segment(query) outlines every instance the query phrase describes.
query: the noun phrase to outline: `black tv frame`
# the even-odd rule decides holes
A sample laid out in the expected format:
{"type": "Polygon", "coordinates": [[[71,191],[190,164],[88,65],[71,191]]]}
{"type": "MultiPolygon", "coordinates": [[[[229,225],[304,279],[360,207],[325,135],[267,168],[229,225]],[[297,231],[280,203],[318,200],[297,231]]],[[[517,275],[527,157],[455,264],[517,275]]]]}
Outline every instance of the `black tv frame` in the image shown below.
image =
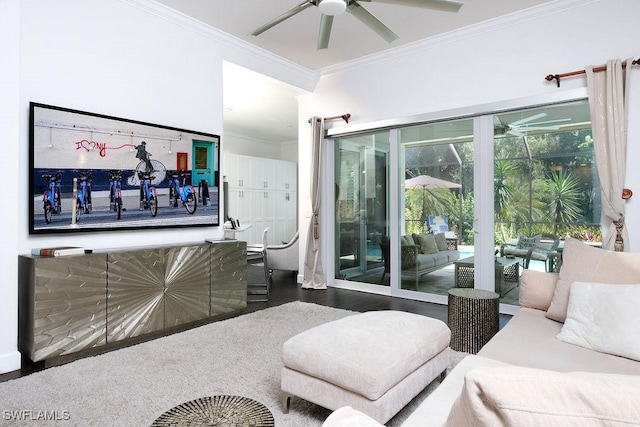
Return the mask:
{"type": "Polygon", "coordinates": [[[220,226],[221,158],[220,135],[212,134],[38,103],[30,101],[29,112],[29,235],[148,229],[161,229],[220,226]],[[154,167],[152,184],[158,193],[158,212],[155,218],[140,200],[138,173],[145,163],[135,156],[143,140],[154,167]],[[182,166],[187,165],[181,184],[191,184],[199,200],[195,214],[189,214],[180,202],[176,208],[169,201],[168,174],[182,166]],[[84,213],[73,223],[72,209],[74,178],[81,172],[91,171],[92,213],[84,213]],[[50,223],[45,222],[43,194],[49,184],[41,177],[45,173],[53,173],[62,172],[61,186],[62,200],[62,213],[53,215],[50,223]],[[124,207],[119,220],[109,202],[109,171],[122,170],[122,188],[124,207]],[[201,161],[198,169],[192,169],[196,150],[201,161]]]}

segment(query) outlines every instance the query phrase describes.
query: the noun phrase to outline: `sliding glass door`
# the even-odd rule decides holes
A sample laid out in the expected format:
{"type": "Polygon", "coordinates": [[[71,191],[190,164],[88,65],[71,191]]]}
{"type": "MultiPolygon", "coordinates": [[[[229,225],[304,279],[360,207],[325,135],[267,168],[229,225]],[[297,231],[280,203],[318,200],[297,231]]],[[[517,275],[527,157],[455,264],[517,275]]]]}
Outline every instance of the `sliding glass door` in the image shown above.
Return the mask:
{"type": "Polygon", "coordinates": [[[337,139],[335,145],[335,227],[336,231],[335,248],[335,270],[337,278],[360,282],[376,284],[380,283],[380,269],[383,265],[381,246],[382,237],[388,235],[388,208],[389,132],[383,132],[370,135],[337,139]]]}
{"type": "MultiPolygon", "coordinates": [[[[595,246],[601,245],[601,212],[600,187],[595,162],[588,101],[576,102],[503,113],[494,116],[494,208],[496,248],[500,249],[497,257],[515,268],[543,271],[555,271],[559,269],[565,236],[572,236],[595,246]],[[536,245],[532,252],[527,251],[530,245],[536,245]]],[[[518,304],[518,276],[505,274],[500,291],[503,303],[518,304]]]]}
{"type": "MultiPolygon", "coordinates": [[[[394,250],[399,251],[399,282],[402,289],[447,296],[448,289],[455,287],[455,270],[460,260],[464,260],[473,267],[474,235],[472,227],[474,215],[474,171],[473,120],[467,119],[429,124],[399,129],[399,190],[398,197],[400,217],[397,244],[394,250]]],[[[473,286],[473,278],[462,285],[473,286]]]]}
{"type": "Polygon", "coordinates": [[[391,294],[444,303],[449,289],[456,287],[473,287],[498,292],[502,304],[518,305],[520,277],[524,270],[557,271],[561,264],[564,238],[569,235],[597,246],[601,241],[601,205],[587,100],[457,119],[446,120],[334,139],[335,199],[335,270],[337,279],[376,285],[391,294]],[[536,248],[529,253],[527,246],[536,248]]]}

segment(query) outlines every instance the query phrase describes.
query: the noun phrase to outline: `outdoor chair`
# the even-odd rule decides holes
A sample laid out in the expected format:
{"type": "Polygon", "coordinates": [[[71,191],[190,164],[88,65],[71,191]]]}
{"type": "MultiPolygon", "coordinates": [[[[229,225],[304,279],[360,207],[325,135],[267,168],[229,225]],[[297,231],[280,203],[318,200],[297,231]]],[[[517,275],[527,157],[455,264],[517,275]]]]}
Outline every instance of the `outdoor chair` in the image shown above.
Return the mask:
{"type": "Polygon", "coordinates": [[[449,230],[448,222],[448,218],[444,216],[427,216],[427,224],[429,233],[435,234],[440,233],[444,233],[447,239],[458,239],[454,232],[449,230]]]}
{"type": "Polygon", "coordinates": [[[500,255],[503,257],[517,257],[522,258],[522,262],[523,268],[528,269],[531,260],[537,260],[545,262],[545,270],[548,270],[548,261],[550,254],[555,252],[559,245],[559,238],[556,234],[543,233],[530,237],[520,235],[516,243],[505,243],[500,246],[500,255]]]}

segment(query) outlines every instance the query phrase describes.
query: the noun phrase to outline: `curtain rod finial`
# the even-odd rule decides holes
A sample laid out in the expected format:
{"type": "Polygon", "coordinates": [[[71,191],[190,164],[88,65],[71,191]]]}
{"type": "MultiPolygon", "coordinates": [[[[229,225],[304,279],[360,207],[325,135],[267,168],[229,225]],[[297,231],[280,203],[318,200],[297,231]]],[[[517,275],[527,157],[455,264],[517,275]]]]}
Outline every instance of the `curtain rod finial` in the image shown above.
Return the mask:
{"type": "Polygon", "coordinates": [[[557,86],[558,87],[560,87],[560,78],[559,74],[554,74],[556,75],[550,74],[545,77],[545,80],[549,81],[556,80],[557,86]]]}

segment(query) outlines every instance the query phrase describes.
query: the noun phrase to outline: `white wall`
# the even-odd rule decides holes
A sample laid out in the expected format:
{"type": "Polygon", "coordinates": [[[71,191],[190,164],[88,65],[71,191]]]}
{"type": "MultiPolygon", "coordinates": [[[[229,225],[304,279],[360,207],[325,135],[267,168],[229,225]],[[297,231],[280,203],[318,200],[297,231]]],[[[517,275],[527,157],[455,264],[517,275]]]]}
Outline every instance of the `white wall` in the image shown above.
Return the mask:
{"type": "Polygon", "coordinates": [[[225,133],[225,152],[256,157],[260,157],[281,160],[297,162],[297,141],[290,141],[279,143],[275,143],[254,138],[249,137],[245,135],[239,135],[231,133],[225,133]]]}
{"type": "MultiPolygon", "coordinates": [[[[220,135],[222,129],[221,70],[222,61],[214,46],[201,36],[176,26],[120,1],[102,0],[87,2],[80,0],[67,0],[60,2],[20,1],[20,104],[19,194],[28,194],[28,102],[33,101],[70,108],[220,135]]],[[[117,247],[129,244],[197,241],[222,234],[218,228],[173,231],[159,230],[152,232],[103,233],[98,237],[89,233],[71,236],[32,237],[27,234],[26,215],[19,223],[19,253],[28,253],[31,247],[67,243],[94,248],[117,247]]]]}
{"type": "MultiPolygon", "coordinates": [[[[480,26],[424,44],[422,50],[414,49],[390,58],[374,58],[354,63],[323,76],[300,114],[305,117],[352,113],[350,124],[331,122],[326,125],[346,130],[378,125],[390,120],[411,116],[426,116],[448,110],[464,111],[469,114],[482,112],[501,104],[514,104],[514,100],[555,97],[561,94],[585,91],[586,79],[581,77],[563,79],[560,89],[544,80],[545,75],[579,70],[590,64],[601,65],[609,59],[635,57],[639,54],[637,41],[640,37],[640,28],[636,22],[640,12],[640,2],[625,0],[582,1],[577,8],[575,1],[557,2],[567,7],[557,9],[542,8],[531,11],[525,20],[514,25],[499,20],[489,25],[480,26]]],[[[640,251],[640,172],[633,162],[640,156],[640,126],[637,119],[640,109],[640,67],[636,66],[632,73],[631,105],[629,134],[627,186],[635,191],[636,196],[627,203],[627,223],[630,231],[629,248],[634,251],[640,251]]],[[[300,231],[308,229],[309,218],[302,214],[311,206],[301,192],[300,231]]],[[[301,154],[299,169],[309,169],[309,159],[301,154]]],[[[309,183],[301,182],[305,175],[301,174],[300,189],[307,188],[309,183]]],[[[324,266],[332,261],[325,257],[324,266]]],[[[307,137],[301,132],[300,142],[307,137]]],[[[334,218],[324,218],[324,224],[334,218]]]]}
{"type": "MultiPolygon", "coordinates": [[[[5,207],[1,215],[3,223],[2,240],[0,247],[0,269],[2,273],[0,283],[0,373],[17,369],[20,365],[20,355],[17,351],[17,262],[18,232],[20,223],[26,230],[26,225],[23,221],[28,212],[26,194],[15,190],[18,183],[18,171],[16,167],[19,161],[17,141],[21,141],[20,136],[19,53],[19,23],[17,18],[19,7],[17,0],[13,2],[0,1],[0,55],[2,62],[0,69],[0,134],[3,138],[0,167],[8,180],[7,185],[13,191],[5,191],[3,203],[5,207]]],[[[26,179],[27,175],[26,167],[20,178],[26,179]]],[[[26,145],[26,140],[21,143],[26,145]]]]}
{"type": "Polygon", "coordinates": [[[288,83],[306,89],[312,88],[317,79],[307,70],[280,59],[246,48],[234,49],[222,33],[206,28],[177,14],[167,13],[167,9],[150,0],[58,0],[54,2],[39,0],[0,0],[0,41],[2,64],[0,75],[0,130],[4,144],[0,164],[12,190],[5,195],[3,243],[0,247],[0,271],[4,272],[0,284],[0,373],[20,368],[20,356],[17,350],[17,255],[29,252],[32,247],[69,244],[90,247],[95,249],[198,241],[223,234],[221,227],[171,230],[40,236],[29,236],[27,208],[29,149],[28,105],[30,101],[157,124],[221,135],[223,154],[226,142],[223,131],[222,60],[228,60],[275,78],[289,79],[288,83]]]}

